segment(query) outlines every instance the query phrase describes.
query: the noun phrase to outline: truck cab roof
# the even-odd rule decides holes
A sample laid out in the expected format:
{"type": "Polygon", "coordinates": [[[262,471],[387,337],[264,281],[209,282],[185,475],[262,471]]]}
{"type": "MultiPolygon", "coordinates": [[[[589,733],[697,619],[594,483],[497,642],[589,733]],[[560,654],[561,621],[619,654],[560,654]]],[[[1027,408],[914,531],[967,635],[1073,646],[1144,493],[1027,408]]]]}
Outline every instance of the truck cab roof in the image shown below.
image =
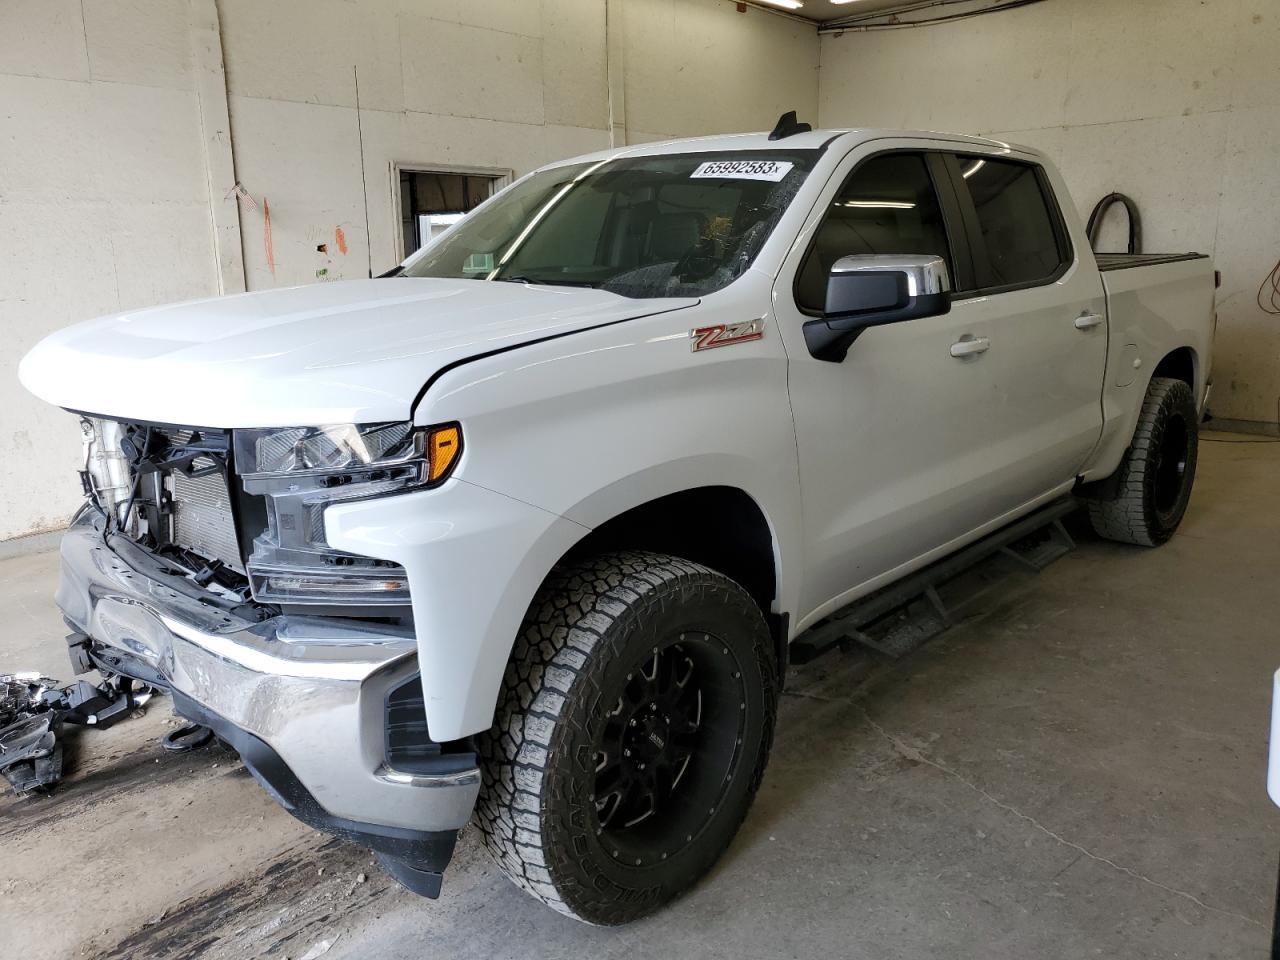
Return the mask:
{"type": "Polygon", "coordinates": [[[881,139],[922,139],[951,141],[962,147],[966,146],[987,149],[1003,149],[1038,156],[1034,149],[987,138],[946,132],[876,128],[834,128],[807,131],[771,140],[767,131],[665,140],[613,148],[571,158],[546,165],[553,168],[564,164],[598,161],[614,158],[696,153],[721,153],[729,151],[767,151],[790,152],[823,148],[839,141],[846,147],[881,139]]]}

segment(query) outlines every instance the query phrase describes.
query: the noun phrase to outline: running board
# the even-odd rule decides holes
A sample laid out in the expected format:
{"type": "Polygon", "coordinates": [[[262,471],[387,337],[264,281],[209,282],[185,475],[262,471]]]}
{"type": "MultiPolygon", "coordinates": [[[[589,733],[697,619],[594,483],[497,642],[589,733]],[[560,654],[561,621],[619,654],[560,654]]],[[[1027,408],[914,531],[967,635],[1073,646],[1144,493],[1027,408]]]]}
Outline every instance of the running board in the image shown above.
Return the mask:
{"type": "Polygon", "coordinates": [[[1074,549],[1075,544],[1061,520],[1079,507],[1074,497],[1056,501],[889,586],[856,601],[810,628],[790,645],[790,662],[802,665],[850,640],[896,659],[906,655],[951,627],[955,621],[937,589],[992,556],[1005,557],[1022,568],[1038,572],[1074,549]]]}

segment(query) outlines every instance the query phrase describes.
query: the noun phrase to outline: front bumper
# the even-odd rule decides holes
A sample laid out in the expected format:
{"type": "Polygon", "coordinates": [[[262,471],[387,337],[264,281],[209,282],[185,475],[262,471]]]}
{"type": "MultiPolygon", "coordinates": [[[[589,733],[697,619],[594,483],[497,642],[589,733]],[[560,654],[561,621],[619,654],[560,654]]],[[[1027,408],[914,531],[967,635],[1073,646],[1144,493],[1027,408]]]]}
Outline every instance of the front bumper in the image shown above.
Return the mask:
{"type": "Polygon", "coordinates": [[[258,621],[253,610],[210,594],[122,535],[103,543],[101,521],[88,512],[77,519],[63,539],[61,573],[57,601],[71,627],[87,639],[89,659],[104,668],[168,687],[178,713],[208,726],[239,751],[250,773],[289,811],[307,823],[374,849],[394,875],[421,893],[435,896],[458,831],[469,818],[479,790],[479,770],[456,754],[443,754],[438,769],[416,765],[410,774],[395,769],[386,762],[387,696],[417,672],[417,643],[410,629],[314,617],[280,616],[258,621]]]}

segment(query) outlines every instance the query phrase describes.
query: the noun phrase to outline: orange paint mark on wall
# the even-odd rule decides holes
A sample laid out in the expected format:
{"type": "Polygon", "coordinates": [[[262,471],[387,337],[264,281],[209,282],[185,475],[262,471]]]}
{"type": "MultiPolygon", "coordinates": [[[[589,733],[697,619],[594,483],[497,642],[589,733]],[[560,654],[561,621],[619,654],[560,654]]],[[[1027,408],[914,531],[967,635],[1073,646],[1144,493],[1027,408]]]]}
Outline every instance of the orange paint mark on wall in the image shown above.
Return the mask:
{"type": "Polygon", "coordinates": [[[344,255],[348,253],[348,246],[346,241],[345,234],[340,225],[335,228],[335,242],[339,251],[344,255]]]}
{"type": "Polygon", "coordinates": [[[273,245],[271,219],[269,205],[267,199],[264,194],[262,203],[264,218],[264,248],[267,265],[273,276],[275,275],[275,262],[273,245]]]}

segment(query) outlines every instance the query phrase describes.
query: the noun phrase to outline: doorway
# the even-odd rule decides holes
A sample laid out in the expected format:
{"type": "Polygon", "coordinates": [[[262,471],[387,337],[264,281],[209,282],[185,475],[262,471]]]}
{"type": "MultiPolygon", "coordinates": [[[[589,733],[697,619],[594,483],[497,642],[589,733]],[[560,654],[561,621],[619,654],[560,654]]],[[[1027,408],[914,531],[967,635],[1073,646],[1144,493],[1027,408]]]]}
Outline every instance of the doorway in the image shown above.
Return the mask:
{"type": "Polygon", "coordinates": [[[397,184],[399,194],[401,261],[425,245],[511,181],[511,171],[461,168],[419,168],[397,165],[397,184]]]}

